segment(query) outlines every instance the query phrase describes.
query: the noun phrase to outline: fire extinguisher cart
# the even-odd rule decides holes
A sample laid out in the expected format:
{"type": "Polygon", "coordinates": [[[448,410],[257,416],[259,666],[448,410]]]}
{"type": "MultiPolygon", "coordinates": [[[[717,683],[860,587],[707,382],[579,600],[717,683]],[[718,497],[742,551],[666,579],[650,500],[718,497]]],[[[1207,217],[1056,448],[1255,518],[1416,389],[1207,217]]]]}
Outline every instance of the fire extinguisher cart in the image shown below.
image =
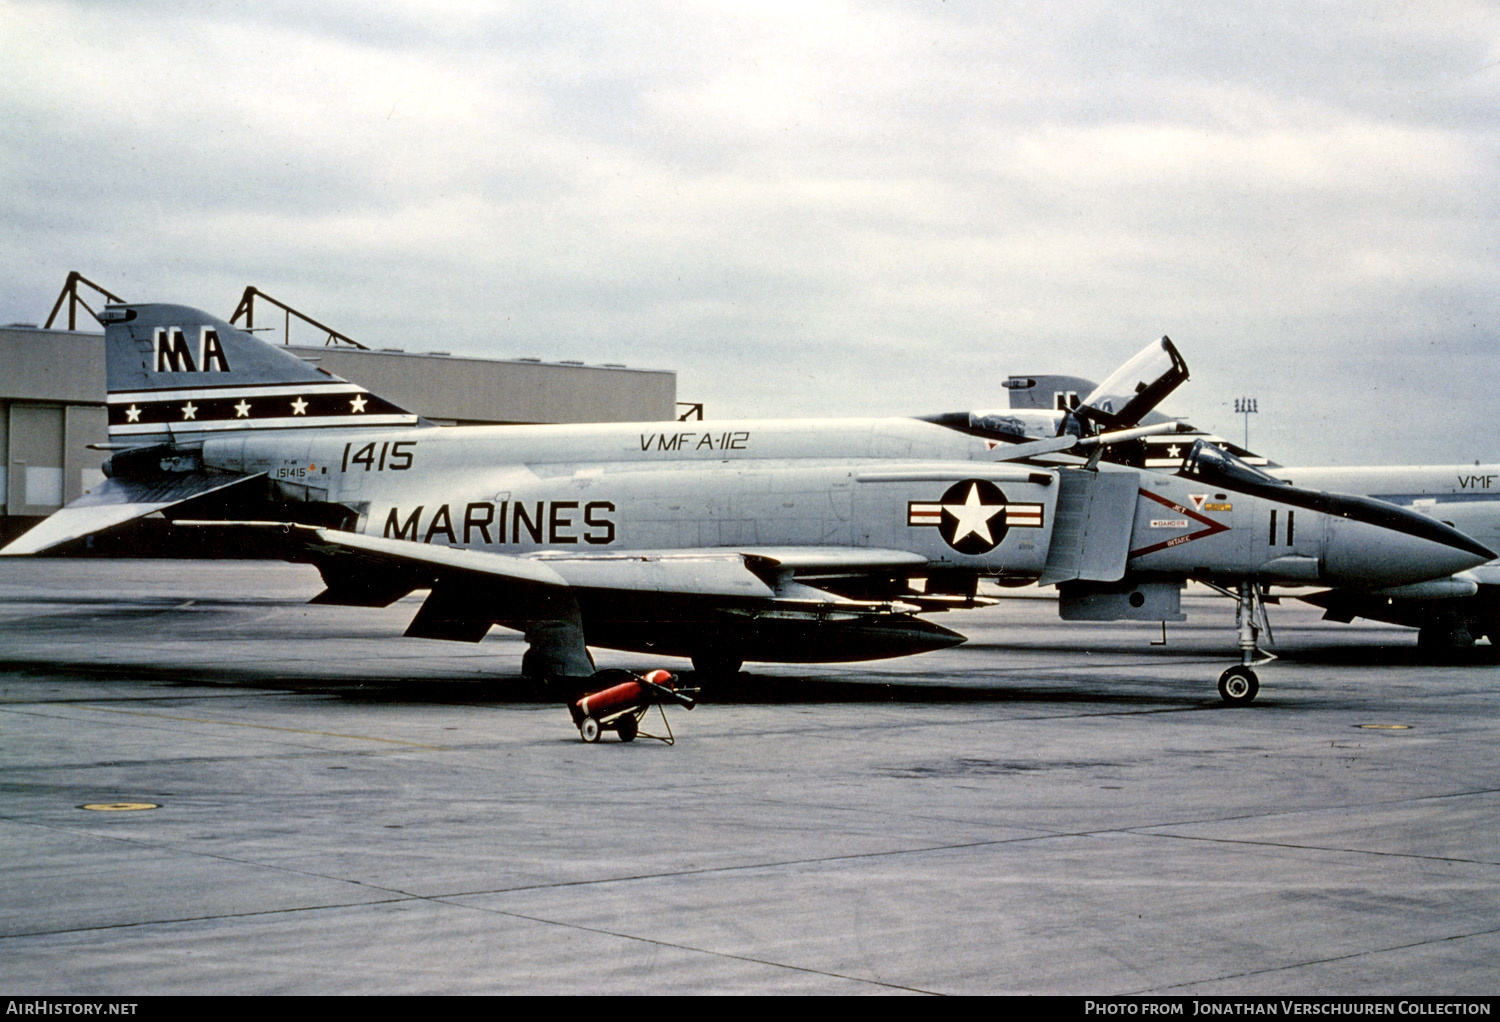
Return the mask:
{"type": "Polygon", "coordinates": [[[664,703],[671,702],[691,710],[695,705],[694,690],[675,688],[675,677],[665,670],[656,670],[640,675],[624,670],[604,670],[594,675],[589,685],[596,690],[568,702],[569,710],[583,740],[589,743],[597,742],[604,731],[615,731],[622,742],[630,742],[639,736],[673,744],[675,740],[665,713],[664,703]],[[640,723],[653,706],[659,710],[666,733],[661,736],[640,730],[640,723]]]}

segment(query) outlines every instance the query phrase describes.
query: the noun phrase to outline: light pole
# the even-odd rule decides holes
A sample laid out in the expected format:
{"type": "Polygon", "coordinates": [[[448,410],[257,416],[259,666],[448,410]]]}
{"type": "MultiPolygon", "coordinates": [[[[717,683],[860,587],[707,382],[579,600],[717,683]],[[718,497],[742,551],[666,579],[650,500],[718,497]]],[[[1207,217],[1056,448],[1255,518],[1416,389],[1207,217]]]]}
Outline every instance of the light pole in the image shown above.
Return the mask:
{"type": "Polygon", "coordinates": [[[1236,414],[1243,414],[1244,418],[1244,449],[1248,451],[1248,415],[1258,412],[1257,399],[1252,397],[1244,397],[1235,399],[1234,410],[1236,414]]]}

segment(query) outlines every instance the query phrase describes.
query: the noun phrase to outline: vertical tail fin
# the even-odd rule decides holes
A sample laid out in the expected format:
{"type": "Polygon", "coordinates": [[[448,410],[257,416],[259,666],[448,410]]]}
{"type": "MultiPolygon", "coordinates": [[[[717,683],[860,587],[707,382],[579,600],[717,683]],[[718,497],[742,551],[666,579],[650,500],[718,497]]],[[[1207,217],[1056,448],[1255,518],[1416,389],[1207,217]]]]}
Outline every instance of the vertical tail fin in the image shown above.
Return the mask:
{"type": "Polygon", "coordinates": [[[100,316],[106,327],[109,434],[111,441],[135,444],[180,443],[237,430],[415,425],[418,417],[350,382],[315,367],[286,350],[198,310],[173,304],[108,305],[100,316]]]}

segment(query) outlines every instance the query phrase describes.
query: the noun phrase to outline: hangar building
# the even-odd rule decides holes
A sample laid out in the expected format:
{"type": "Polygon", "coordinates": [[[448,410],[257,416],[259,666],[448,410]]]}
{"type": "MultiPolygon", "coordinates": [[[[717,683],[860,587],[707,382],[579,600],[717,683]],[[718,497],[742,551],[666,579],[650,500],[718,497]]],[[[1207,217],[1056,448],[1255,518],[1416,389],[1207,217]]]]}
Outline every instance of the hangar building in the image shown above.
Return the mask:
{"type": "MultiPolygon", "coordinates": [[[[289,349],[327,369],[442,425],[671,420],[676,418],[676,372],[525,358],[497,360],[341,346],[293,346],[289,349]]],[[[107,440],[104,334],[11,325],[0,329],[0,543],[7,542],[103,479],[100,466],[107,454],[87,447],[107,440]]]]}

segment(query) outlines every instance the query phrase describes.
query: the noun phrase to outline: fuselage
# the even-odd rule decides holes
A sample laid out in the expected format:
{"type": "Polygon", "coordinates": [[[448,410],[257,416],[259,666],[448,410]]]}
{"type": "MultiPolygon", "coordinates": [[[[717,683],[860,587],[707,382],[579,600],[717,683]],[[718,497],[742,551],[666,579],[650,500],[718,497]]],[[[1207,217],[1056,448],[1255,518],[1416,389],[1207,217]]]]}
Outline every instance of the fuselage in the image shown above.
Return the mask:
{"type": "Polygon", "coordinates": [[[1045,529],[1056,495],[1049,472],[987,460],[983,442],[914,419],[754,420],[732,422],[424,428],[354,433],[231,437],[205,443],[205,464],[230,471],[267,474],[282,498],[342,503],[358,511],[357,531],[378,536],[520,554],[546,550],[585,552],[779,546],[813,546],[915,550],[941,565],[961,565],[996,574],[1034,575],[1046,559],[1045,529]],[[947,486],[967,475],[990,481],[1002,491],[1013,527],[987,519],[994,545],[980,554],[966,554],[944,543],[939,529],[911,527],[908,501],[940,502],[947,486]]]}
{"type": "Polygon", "coordinates": [[[1000,578],[1036,578],[1072,544],[1135,575],[1386,586],[1446,575],[1483,561],[1475,547],[1419,515],[1317,499],[1295,486],[1279,490],[1108,465],[1085,469],[1076,457],[1002,462],[1006,444],[911,417],[839,420],[746,420],[718,422],[246,432],[205,440],[202,459],[209,469],[266,475],[279,499],[337,504],[354,510],[356,532],[387,538],[520,554],[550,551],[578,554],[713,548],[834,547],[907,551],[925,558],[932,571],[966,570],[1000,578]]]}

